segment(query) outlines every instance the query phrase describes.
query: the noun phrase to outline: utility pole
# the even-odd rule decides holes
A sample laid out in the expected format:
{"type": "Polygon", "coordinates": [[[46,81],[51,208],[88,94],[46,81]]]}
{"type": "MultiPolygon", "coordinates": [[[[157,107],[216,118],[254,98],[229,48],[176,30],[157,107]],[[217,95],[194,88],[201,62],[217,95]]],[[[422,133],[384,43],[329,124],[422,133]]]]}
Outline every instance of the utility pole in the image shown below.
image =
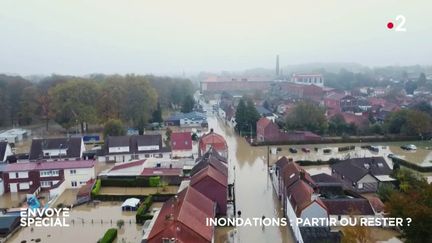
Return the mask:
{"type": "Polygon", "coordinates": [[[268,145],[267,147],[267,169],[268,171],[270,167],[269,163],[270,157],[270,149],[268,145]]]}

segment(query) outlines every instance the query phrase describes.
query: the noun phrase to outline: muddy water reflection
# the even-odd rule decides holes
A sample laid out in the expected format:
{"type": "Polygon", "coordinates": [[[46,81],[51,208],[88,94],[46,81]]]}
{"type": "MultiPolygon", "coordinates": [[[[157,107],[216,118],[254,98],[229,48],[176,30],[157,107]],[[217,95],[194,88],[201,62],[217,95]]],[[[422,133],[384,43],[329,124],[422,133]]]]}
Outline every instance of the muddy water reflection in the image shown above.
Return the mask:
{"type": "MultiPolygon", "coordinates": [[[[267,172],[267,159],[266,155],[267,151],[265,147],[251,148],[245,140],[236,136],[231,128],[225,126],[223,122],[219,121],[214,117],[208,117],[209,128],[213,128],[216,132],[222,135],[226,138],[228,144],[230,165],[235,167],[235,179],[237,203],[237,210],[242,210],[242,218],[262,217],[262,216],[278,218],[283,216],[280,210],[281,206],[274,194],[270,179],[267,172]]],[[[241,242],[248,243],[259,243],[266,242],[270,243],[287,242],[294,242],[290,230],[286,227],[278,227],[239,227],[237,230],[237,237],[241,242]]]]}

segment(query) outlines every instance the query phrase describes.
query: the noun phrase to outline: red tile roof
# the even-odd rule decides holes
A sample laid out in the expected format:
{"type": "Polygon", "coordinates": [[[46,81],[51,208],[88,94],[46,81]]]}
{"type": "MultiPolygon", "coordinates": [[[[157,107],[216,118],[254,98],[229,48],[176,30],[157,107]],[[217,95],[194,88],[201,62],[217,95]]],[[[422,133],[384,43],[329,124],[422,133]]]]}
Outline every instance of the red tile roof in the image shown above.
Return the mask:
{"type": "MultiPolygon", "coordinates": [[[[313,202],[312,199],[312,195],[314,192],[313,188],[303,180],[298,180],[288,189],[287,194],[287,196],[290,197],[290,201],[292,206],[296,211],[296,216],[300,216],[304,208],[305,208],[313,202]]],[[[327,209],[323,202],[319,198],[315,200],[323,207],[323,208],[327,210],[327,209]]]]}
{"type": "Polygon", "coordinates": [[[171,146],[172,150],[191,150],[192,148],[192,142],[191,133],[189,132],[175,132],[171,134],[171,146]]]}
{"type": "Polygon", "coordinates": [[[182,168],[145,168],[141,173],[142,176],[155,176],[159,175],[164,176],[181,176],[182,172],[182,168]]]}
{"type": "Polygon", "coordinates": [[[261,127],[264,128],[266,127],[271,123],[273,122],[269,119],[265,117],[263,117],[259,119],[257,123],[257,127],[261,127]]]}
{"type": "Polygon", "coordinates": [[[73,160],[69,160],[68,161],[64,161],[42,162],[33,162],[19,163],[7,164],[4,169],[4,172],[27,171],[40,170],[65,169],[89,168],[96,166],[94,165],[98,162],[97,161],[91,160],[81,160],[77,161],[73,160]]]}
{"type": "Polygon", "coordinates": [[[132,167],[139,166],[143,165],[145,161],[146,160],[138,160],[140,161],[128,162],[124,163],[117,165],[116,164],[113,168],[112,167],[110,171],[118,170],[132,167]]]}
{"type": "Polygon", "coordinates": [[[206,218],[214,218],[215,214],[215,203],[209,199],[192,187],[188,187],[179,193],[176,198],[174,197],[164,203],[154,224],[149,235],[148,240],[149,243],[156,242],[161,242],[160,238],[175,238],[179,242],[211,242],[214,234],[214,228],[210,226],[206,226],[206,218]],[[187,232],[193,231],[196,235],[187,233],[187,232]]]}
{"type": "Polygon", "coordinates": [[[209,133],[202,136],[199,142],[199,147],[202,152],[208,151],[207,150],[207,145],[211,145],[213,147],[218,151],[228,150],[227,149],[227,144],[225,139],[220,135],[216,133],[212,132],[209,133]]]}
{"type": "Polygon", "coordinates": [[[190,184],[192,186],[199,182],[203,179],[207,177],[211,178],[212,179],[222,185],[222,186],[227,187],[227,185],[228,177],[217,170],[211,166],[207,166],[207,167],[203,169],[194,175],[192,176],[190,184]]]}

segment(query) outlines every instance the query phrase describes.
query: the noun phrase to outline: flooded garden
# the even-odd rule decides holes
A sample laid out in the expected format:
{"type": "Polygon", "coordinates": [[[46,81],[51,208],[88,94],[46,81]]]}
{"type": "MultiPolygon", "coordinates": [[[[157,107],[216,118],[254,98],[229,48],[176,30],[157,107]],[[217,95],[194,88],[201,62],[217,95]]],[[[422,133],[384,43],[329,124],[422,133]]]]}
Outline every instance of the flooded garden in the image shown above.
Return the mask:
{"type": "Polygon", "coordinates": [[[38,239],[43,243],[58,243],[60,238],[63,243],[90,242],[96,242],[103,236],[107,229],[112,228],[117,228],[117,220],[124,220],[124,225],[118,232],[118,236],[115,242],[119,243],[140,242],[142,235],[142,226],[135,223],[135,211],[122,211],[121,206],[121,202],[99,202],[101,203],[77,206],[71,210],[70,217],[65,220],[70,227],[51,227],[48,229],[44,227],[28,227],[22,228],[11,237],[8,241],[14,243],[33,242],[38,239]]]}

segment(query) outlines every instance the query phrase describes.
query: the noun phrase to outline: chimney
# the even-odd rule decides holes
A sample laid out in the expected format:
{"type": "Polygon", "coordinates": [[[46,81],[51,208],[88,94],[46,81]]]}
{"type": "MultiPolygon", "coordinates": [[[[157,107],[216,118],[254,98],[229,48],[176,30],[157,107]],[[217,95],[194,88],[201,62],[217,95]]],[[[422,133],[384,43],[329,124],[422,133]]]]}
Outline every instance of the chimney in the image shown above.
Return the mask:
{"type": "Polygon", "coordinates": [[[279,55],[277,55],[276,58],[276,77],[279,77],[280,72],[279,67],[279,55]]]}
{"type": "Polygon", "coordinates": [[[300,178],[301,180],[305,180],[305,172],[306,171],[302,170],[300,172],[300,178]]]}

